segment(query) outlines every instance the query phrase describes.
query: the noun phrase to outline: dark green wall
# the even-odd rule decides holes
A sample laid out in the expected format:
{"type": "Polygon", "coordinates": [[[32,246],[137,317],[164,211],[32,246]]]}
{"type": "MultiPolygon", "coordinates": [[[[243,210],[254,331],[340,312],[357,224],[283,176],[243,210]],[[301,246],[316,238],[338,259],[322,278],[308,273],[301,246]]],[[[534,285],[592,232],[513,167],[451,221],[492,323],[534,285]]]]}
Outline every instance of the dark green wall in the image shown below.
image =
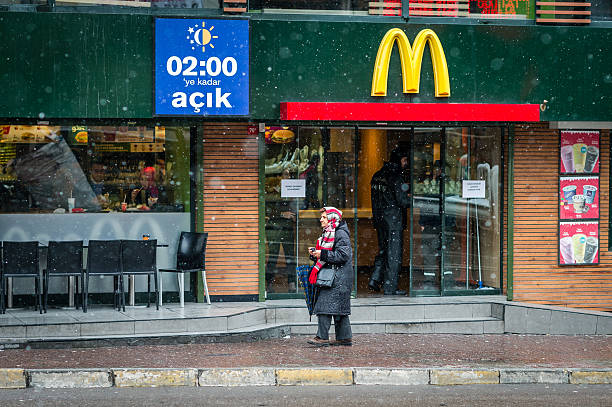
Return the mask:
{"type": "Polygon", "coordinates": [[[151,117],[152,91],[152,17],[136,15],[65,14],[56,13],[0,13],[1,58],[0,67],[0,87],[3,100],[0,104],[0,117],[47,118],[134,118],[151,117]]]}
{"type": "Polygon", "coordinates": [[[359,24],[325,22],[261,21],[253,24],[252,48],[271,51],[252,54],[252,114],[254,118],[278,117],[279,101],[434,102],[433,75],[429,55],[424,60],[421,75],[421,89],[419,95],[407,96],[402,94],[399,57],[396,49],[392,57],[389,77],[388,96],[384,98],[370,96],[373,66],[380,41],[388,29],[396,27],[404,29],[411,41],[421,29],[430,28],[437,33],[443,45],[448,62],[451,81],[451,103],[540,103],[546,98],[549,108],[542,116],[542,120],[612,120],[612,29],[581,27],[461,25],[359,24]]]}
{"type": "MultiPolygon", "coordinates": [[[[424,58],[420,95],[406,96],[401,93],[400,66],[396,50],[392,58],[387,98],[369,97],[373,65],[380,39],[389,28],[402,27],[411,41],[422,28],[432,28],[441,39],[448,60],[452,97],[439,103],[540,103],[546,98],[549,108],[542,115],[542,120],[581,120],[608,121],[612,119],[612,28],[479,25],[435,25],[395,24],[355,21],[267,21],[254,14],[251,18],[251,110],[253,119],[272,120],[279,118],[280,101],[433,102],[433,77],[429,57],[424,58]]],[[[152,73],[153,19],[150,15],[43,13],[22,13],[0,12],[1,61],[0,76],[2,95],[0,118],[150,118],[152,114],[152,73]]]]}

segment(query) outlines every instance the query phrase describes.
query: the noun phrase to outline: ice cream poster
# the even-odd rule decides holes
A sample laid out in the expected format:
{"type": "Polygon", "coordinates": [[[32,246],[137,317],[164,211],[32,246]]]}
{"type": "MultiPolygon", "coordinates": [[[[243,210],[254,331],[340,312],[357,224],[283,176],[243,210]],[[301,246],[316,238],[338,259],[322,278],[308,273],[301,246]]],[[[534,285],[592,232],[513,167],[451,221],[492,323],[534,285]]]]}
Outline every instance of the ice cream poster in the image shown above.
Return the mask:
{"type": "Polygon", "coordinates": [[[580,174],[585,173],[599,173],[599,160],[600,136],[598,131],[561,131],[560,164],[560,173],[580,174]]]}
{"type": "Polygon", "coordinates": [[[599,238],[598,233],[599,227],[599,221],[592,221],[588,222],[560,222],[559,245],[559,265],[582,264],[599,264],[599,238]]]}
{"type": "Polygon", "coordinates": [[[591,219],[599,219],[599,176],[589,176],[587,177],[560,177],[559,188],[559,204],[560,209],[559,216],[560,220],[591,219]]]}

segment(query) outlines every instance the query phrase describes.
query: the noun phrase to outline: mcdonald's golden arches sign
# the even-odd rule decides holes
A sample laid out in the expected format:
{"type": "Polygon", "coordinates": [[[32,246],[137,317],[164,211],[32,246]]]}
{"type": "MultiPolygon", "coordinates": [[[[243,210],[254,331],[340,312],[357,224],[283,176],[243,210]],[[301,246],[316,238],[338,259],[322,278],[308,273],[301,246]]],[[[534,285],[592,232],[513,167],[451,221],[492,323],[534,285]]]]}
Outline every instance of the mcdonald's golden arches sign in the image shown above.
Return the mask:
{"type": "Polygon", "coordinates": [[[389,65],[391,53],[395,43],[397,42],[400,56],[403,88],[403,93],[419,93],[421,65],[425,46],[429,45],[432,61],[434,75],[435,97],[450,97],[450,83],[447,63],[441,42],[433,30],[427,29],[420,31],[416,37],[412,47],[405,33],[396,27],[387,32],[380,43],[374,67],[371,96],[386,96],[389,65]]]}

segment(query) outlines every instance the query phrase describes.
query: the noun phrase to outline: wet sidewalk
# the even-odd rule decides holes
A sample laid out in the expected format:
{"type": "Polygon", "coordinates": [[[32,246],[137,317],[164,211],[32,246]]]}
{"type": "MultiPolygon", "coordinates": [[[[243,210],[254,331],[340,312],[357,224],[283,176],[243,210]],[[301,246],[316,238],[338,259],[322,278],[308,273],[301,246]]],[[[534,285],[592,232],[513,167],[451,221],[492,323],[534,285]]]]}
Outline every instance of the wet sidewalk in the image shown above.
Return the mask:
{"type": "Polygon", "coordinates": [[[354,336],[354,345],[350,347],[331,347],[317,348],[307,344],[308,336],[293,336],[284,338],[235,343],[215,343],[172,345],[103,347],[80,349],[5,349],[0,352],[0,368],[35,369],[184,368],[220,368],[265,367],[282,368],[315,367],[448,368],[494,369],[509,368],[579,368],[612,369],[612,336],[523,335],[507,334],[485,335],[435,334],[359,334],[354,336]]]}

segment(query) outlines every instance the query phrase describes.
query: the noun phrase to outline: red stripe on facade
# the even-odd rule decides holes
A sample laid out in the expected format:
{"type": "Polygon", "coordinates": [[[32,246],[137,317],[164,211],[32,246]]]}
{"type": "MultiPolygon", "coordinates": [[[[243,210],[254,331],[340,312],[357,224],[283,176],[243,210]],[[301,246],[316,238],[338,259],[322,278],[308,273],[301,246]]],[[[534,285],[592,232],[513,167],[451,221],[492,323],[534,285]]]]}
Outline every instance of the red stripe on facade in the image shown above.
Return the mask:
{"type": "Polygon", "coordinates": [[[540,115],[539,104],[516,104],[428,103],[345,103],[323,102],[282,102],[280,108],[281,120],[336,121],[399,121],[403,122],[412,121],[430,121],[441,122],[469,121],[536,122],[540,121],[540,115]]]}

